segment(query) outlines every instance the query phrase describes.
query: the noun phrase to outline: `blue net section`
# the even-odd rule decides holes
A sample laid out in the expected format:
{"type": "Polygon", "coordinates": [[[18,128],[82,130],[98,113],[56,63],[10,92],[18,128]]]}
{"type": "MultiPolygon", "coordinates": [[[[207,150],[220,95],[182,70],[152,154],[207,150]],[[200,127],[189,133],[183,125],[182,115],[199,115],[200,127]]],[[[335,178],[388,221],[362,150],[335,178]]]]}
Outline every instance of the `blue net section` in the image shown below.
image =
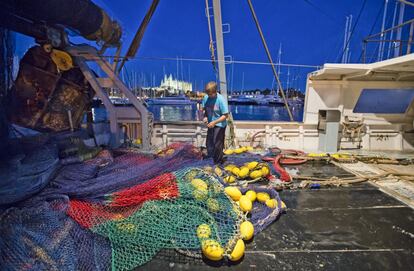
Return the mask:
{"type": "Polygon", "coordinates": [[[63,200],[59,202],[45,202],[35,207],[28,207],[20,208],[14,207],[9,209],[0,215],[0,230],[2,234],[0,241],[0,270],[109,270],[111,261],[111,252],[110,241],[83,228],[77,223],[67,216],[65,207],[67,206],[63,200]]]}
{"type": "Polygon", "coordinates": [[[0,205],[10,205],[28,198],[41,191],[49,182],[58,168],[59,160],[57,147],[53,145],[45,145],[41,146],[37,146],[29,151],[19,153],[14,156],[7,163],[0,165],[0,205]]]}

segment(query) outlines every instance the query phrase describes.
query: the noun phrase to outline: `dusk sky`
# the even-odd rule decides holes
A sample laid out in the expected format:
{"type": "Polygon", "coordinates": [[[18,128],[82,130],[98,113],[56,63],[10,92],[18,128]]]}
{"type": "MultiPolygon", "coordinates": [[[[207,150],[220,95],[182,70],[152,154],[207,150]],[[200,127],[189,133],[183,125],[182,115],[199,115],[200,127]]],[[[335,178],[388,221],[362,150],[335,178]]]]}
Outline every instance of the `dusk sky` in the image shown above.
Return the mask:
{"type": "MultiPolygon", "coordinates": [[[[320,66],[327,62],[338,62],[342,48],[346,16],[352,14],[354,24],[365,0],[252,0],[275,63],[278,58],[279,45],[282,44],[282,63],[320,66]]],[[[154,77],[157,86],[164,73],[177,75],[177,61],[149,60],[141,59],[146,57],[165,58],[189,58],[210,59],[207,19],[204,14],[205,0],[161,0],[159,5],[147,29],[136,59],[128,63],[127,68],[128,75],[134,73],[138,81],[142,83],[145,75],[146,86],[152,83],[154,77]]],[[[222,11],[223,23],[231,24],[231,32],[224,35],[225,55],[230,55],[235,60],[268,62],[246,0],[222,0],[222,11]]],[[[107,0],[94,0],[122,25],[124,32],[123,43],[126,50],[150,4],[151,0],[121,0],[117,1],[107,0]]],[[[363,37],[381,30],[384,0],[366,0],[365,4],[351,40],[351,62],[360,62],[363,37]]],[[[241,89],[243,84],[245,89],[270,88],[273,80],[270,66],[258,65],[235,64],[227,66],[227,71],[229,88],[241,89]]],[[[179,78],[192,81],[195,87],[200,88],[202,83],[215,79],[211,63],[183,61],[179,66],[179,78]]],[[[306,74],[313,70],[308,68],[289,68],[289,86],[305,89],[306,74]]],[[[391,26],[395,4],[395,0],[389,0],[386,28],[391,26]]],[[[29,45],[26,39],[18,38],[17,54],[21,55],[29,45]]],[[[287,84],[288,68],[282,68],[281,78],[285,88],[287,84]]],[[[414,16],[414,9],[406,6],[406,19],[414,16]]]]}

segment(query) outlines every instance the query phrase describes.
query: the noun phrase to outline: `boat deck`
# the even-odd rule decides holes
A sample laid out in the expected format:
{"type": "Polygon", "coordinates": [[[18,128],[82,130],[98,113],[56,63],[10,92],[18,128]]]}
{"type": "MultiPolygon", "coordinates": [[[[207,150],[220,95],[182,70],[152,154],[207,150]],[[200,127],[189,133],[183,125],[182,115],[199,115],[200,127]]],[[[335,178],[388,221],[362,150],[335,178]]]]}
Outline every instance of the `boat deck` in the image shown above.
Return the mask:
{"type": "MultiPolygon", "coordinates": [[[[150,262],[136,270],[211,270],[215,269],[248,270],[414,270],[414,210],[402,202],[381,191],[377,185],[366,182],[346,187],[324,188],[313,190],[306,189],[298,190],[285,190],[280,193],[280,197],[288,206],[287,212],[268,228],[254,238],[252,242],[247,245],[244,258],[239,263],[215,263],[198,260],[189,260],[172,252],[163,252],[150,262]]],[[[348,172],[331,164],[319,165],[308,163],[296,167],[300,174],[309,176],[314,175],[321,177],[337,176],[348,177],[353,175],[348,172]]]]}

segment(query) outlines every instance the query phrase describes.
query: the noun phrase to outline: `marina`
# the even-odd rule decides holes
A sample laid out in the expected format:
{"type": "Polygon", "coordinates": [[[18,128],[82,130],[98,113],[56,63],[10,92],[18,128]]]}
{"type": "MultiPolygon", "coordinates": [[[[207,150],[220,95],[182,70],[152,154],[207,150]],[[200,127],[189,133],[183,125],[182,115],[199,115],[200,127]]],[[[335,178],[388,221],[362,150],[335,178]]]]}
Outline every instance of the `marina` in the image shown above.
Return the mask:
{"type": "Polygon", "coordinates": [[[312,0],[289,4],[246,0],[239,7],[227,1],[213,0],[173,2],[153,0],[140,3],[84,0],[0,0],[3,5],[0,21],[0,112],[0,270],[414,270],[414,2],[410,0],[361,1],[324,3],[312,0]],[[141,52],[163,55],[178,52],[176,57],[149,57],[141,52]],[[190,57],[193,52],[204,52],[205,58],[190,57]],[[172,14],[183,14],[172,21],[165,21],[172,14]],[[311,60],[316,65],[300,64],[304,62],[311,60]],[[301,18],[293,23],[292,14],[301,18]],[[284,63],[285,58],[294,61],[290,64],[284,63]]]}

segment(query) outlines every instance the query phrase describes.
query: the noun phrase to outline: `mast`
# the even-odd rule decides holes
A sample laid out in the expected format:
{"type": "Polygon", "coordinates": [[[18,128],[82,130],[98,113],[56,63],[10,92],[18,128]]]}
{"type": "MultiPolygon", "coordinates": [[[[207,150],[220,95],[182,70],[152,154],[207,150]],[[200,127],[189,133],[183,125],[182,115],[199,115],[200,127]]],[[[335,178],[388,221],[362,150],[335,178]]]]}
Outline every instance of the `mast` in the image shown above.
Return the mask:
{"type": "Polygon", "coordinates": [[[241,93],[239,94],[244,93],[244,72],[242,72],[242,84],[241,93]]]}
{"type": "MultiPolygon", "coordinates": [[[[394,52],[394,57],[398,57],[400,54],[400,47],[402,46],[402,42],[400,41],[402,37],[402,27],[399,27],[397,30],[396,39],[398,43],[398,47],[396,42],[394,52]]],[[[400,6],[399,15],[398,25],[400,25],[403,23],[405,7],[405,3],[404,2],[400,2],[400,6]]]]}
{"type": "Polygon", "coordinates": [[[346,57],[345,62],[347,63],[349,62],[350,54],[350,44],[351,32],[353,16],[352,13],[349,17],[349,22],[348,29],[347,40],[346,57]]]}
{"type": "MultiPolygon", "coordinates": [[[[392,48],[395,47],[396,42],[392,41],[394,36],[394,30],[392,30],[390,34],[390,38],[388,39],[392,42],[389,42],[388,50],[387,55],[387,59],[391,58],[390,57],[392,48]]],[[[393,28],[395,27],[397,11],[398,9],[398,1],[395,1],[395,5],[393,15],[392,25],[391,28],[393,28]]]]}
{"type": "Polygon", "coordinates": [[[176,90],[178,93],[178,84],[179,72],[179,68],[178,55],[176,61],[177,70],[176,83],[176,90]]]}
{"type": "Polygon", "coordinates": [[[384,33],[385,27],[386,18],[387,14],[388,0],[385,0],[384,3],[384,10],[382,23],[381,30],[380,40],[380,44],[378,52],[378,61],[381,61],[383,58],[384,48],[385,46],[383,40],[384,42],[385,37],[384,33]]]}
{"type": "Polygon", "coordinates": [[[223,96],[227,103],[227,87],[226,74],[224,58],[224,49],[223,34],[222,27],[221,4],[221,0],[213,0],[213,8],[214,18],[215,32],[217,52],[218,66],[219,78],[219,86],[220,92],[223,96]]]}
{"type": "Polygon", "coordinates": [[[281,64],[282,48],[282,44],[280,43],[278,54],[278,75],[280,78],[281,68],[281,64]]]}
{"type": "Polygon", "coordinates": [[[344,35],[343,52],[344,52],[342,56],[342,63],[346,63],[346,54],[347,46],[348,34],[348,30],[349,18],[350,17],[346,16],[346,21],[344,35]]]}

